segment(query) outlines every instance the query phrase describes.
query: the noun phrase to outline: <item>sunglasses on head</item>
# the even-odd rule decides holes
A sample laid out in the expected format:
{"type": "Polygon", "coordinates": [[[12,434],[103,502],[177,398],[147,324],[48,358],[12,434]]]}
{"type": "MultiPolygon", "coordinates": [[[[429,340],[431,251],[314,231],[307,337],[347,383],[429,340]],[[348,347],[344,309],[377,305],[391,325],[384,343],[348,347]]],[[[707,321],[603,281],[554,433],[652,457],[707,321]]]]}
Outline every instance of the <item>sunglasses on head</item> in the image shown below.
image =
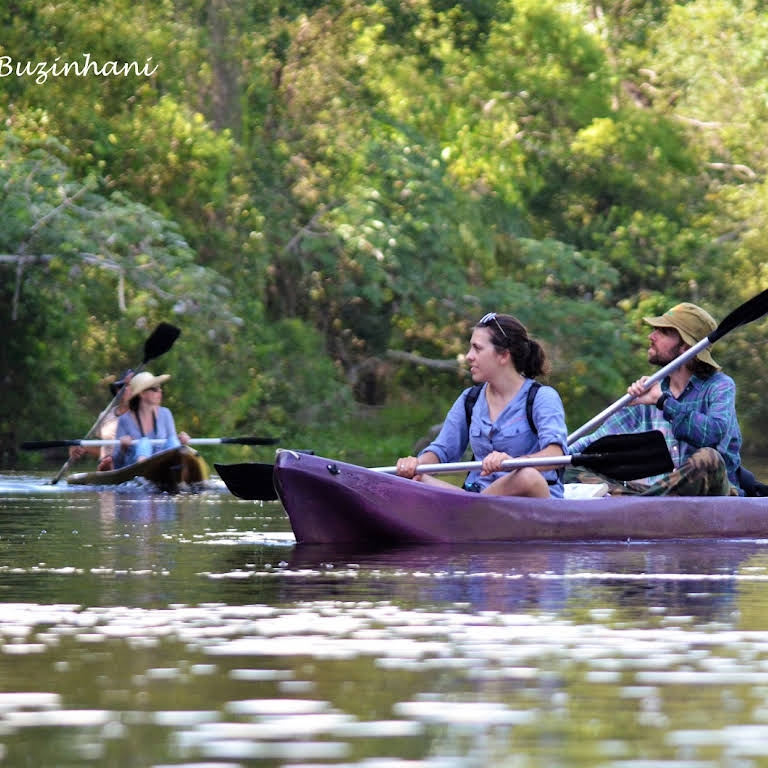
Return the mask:
{"type": "Polygon", "coordinates": [[[489,312],[483,316],[480,320],[478,324],[480,326],[486,326],[493,322],[494,322],[504,337],[508,339],[509,338],[503,328],[498,321],[496,312],[489,312]]]}

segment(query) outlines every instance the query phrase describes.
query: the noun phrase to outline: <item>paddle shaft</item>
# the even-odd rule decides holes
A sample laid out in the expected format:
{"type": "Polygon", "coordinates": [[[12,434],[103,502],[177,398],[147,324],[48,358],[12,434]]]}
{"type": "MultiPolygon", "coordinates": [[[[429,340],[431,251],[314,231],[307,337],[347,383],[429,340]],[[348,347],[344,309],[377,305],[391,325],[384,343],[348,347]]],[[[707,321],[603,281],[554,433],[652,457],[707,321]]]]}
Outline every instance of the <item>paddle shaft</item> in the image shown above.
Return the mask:
{"type": "MultiPolygon", "coordinates": [[[[579,454],[556,457],[542,457],[511,459],[505,460],[501,465],[501,470],[511,470],[524,467],[546,467],[567,466],[573,463],[574,457],[578,458],[579,454]]],[[[417,465],[415,474],[431,474],[474,471],[482,468],[482,461],[467,461],[465,462],[451,462],[417,465]]],[[[372,467],[373,471],[389,474],[397,474],[397,466],[372,467]]],[[[592,454],[593,457],[600,454],[592,454]]]]}
{"type": "MultiPolygon", "coordinates": [[[[508,459],[502,463],[502,469],[509,470],[524,467],[544,467],[565,466],[571,464],[588,467],[617,480],[631,480],[668,472],[674,468],[664,436],[659,430],[647,432],[605,436],[597,440],[586,449],[585,453],[554,457],[539,456],[508,459]]],[[[222,479],[233,494],[241,498],[253,500],[273,500],[277,498],[273,480],[273,464],[240,463],[227,465],[221,464],[215,465],[222,479]]],[[[463,472],[480,469],[483,463],[479,461],[418,465],[416,472],[420,474],[446,472],[463,472]]],[[[334,463],[326,464],[326,468],[332,476],[340,475],[343,483],[343,471],[334,463]]],[[[373,471],[396,475],[397,467],[372,467],[373,471]]],[[[313,452],[287,451],[298,458],[300,454],[313,452]]]]}
{"type": "MultiPolygon", "coordinates": [[[[25,450],[38,450],[72,446],[91,447],[114,446],[120,444],[120,440],[114,439],[74,439],[70,440],[29,441],[22,444],[21,448],[25,450]]],[[[277,438],[257,437],[221,437],[219,438],[190,438],[187,444],[196,445],[211,445],[228,444],[251,445],[272,445],[278,442],[277,438]]],[[[155,445],[165,444],[167,438],[149,438],[149,443],[155,445]]]]}
{"type": "MultiPolygon", "coordinates": [[[[584,452],[555,457],[543,456],[511,458],[501,462],[501,470],[508,471],[524,467],[545,468],[562,467],[570,465],[585,467],[617,480],[632,480],[664,473],[672,470],[674,466],[663,434],[658,429],[646,432],[605,436],[593,442],[584,452]]],[[[426,474],[480,470],[482,466],[482,461],[469,461],[418,465],[415,474],[426,474]]],[[[392,474],[397,472],[397,467],[382,467],[375,470],[392,474]]]]}
{"type": "MultiPolygon", "coordinates": [[[[121,399],[125,385],[123,385],[106,408],[100,414],[96,421],[86,434],[86,440],[98,430],[108,415],[121,399]]],[[[69,456],[51,482],[52,485],[56,485],[68,469],[72,461],[72,457],[69,456]]],[[[135,371],[138,372],[143,368],[143,364],[135,371]]]]}
{"type": "MultiPolygon", "coordinates": [[[[115,439],[81,439],[83,440],[61,441],[56,442],[74,446],[91,447],[115,446],[120,444],[120,441],[115,439]]],[[[209,445],[222,443],[222,439],[212,438],[190,438],[187,443],[190,445],[209,445]]],[[[147,438],[148,442],[153,445],[161,445],[167,442],[167,438],[147,438]]]]}

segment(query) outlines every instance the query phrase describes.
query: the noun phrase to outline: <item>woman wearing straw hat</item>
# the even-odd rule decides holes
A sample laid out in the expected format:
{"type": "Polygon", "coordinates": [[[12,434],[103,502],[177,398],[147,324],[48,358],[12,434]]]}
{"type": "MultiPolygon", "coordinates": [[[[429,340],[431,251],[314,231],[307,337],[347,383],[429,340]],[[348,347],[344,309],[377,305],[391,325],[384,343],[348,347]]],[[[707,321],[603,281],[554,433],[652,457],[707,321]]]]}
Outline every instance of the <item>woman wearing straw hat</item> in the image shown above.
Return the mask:
{"type": "Polygon", "coordinates": [[[121,441],[112,454],[115,469],[143,460],[154,453],[176,447],[189,441],[189,436],[184,431],[177,434],[172,413],[169,409],[162,406],[162,384],[171,377],[167,374],[156,376],[146,371],[134,375],[128,386],[131,397],[129,410],[118,419],[116,438],[121,441]],[[153,439],[163,439],[166,443],[158,444],[149,443],[153,439]]]}

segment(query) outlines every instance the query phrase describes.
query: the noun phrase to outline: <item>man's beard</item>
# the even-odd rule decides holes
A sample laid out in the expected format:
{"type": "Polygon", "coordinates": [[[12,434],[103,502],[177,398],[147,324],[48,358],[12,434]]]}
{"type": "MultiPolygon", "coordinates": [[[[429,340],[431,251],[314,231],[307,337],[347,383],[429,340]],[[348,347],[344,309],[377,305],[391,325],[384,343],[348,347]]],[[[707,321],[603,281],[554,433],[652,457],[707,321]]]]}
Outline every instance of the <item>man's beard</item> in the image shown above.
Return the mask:
{"type": "Polygon", "coordinates": [[[664,358],[655,351],[649,355],[648,362],[651,364],[661,367],[668,364],[678,357],[685,351],[683,347],[687,346],[684,342],[680,342],[668,353],[668,357],[664,358]]]}

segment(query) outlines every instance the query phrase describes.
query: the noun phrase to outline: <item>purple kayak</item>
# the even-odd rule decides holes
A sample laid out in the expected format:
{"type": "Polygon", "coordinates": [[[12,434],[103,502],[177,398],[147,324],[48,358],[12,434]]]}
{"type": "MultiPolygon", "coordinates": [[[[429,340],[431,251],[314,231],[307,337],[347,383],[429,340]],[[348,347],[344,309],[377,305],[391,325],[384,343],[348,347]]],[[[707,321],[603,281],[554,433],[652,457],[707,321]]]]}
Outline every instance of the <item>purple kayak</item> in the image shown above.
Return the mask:
{"type": "Polygon", "coordinates": [[[768,538],[768,498],[718,497],[611,497],[571,500],[489,496],[441,489],[362,467],[304,453],[282,450],[277,455],[273,476],[275,488],[290,520],[297,542],[311,544],[349,544],[369,546],[386,546],[415,543],[474,543],[528,541],[609,541],[699,538],[768,538]]]}

